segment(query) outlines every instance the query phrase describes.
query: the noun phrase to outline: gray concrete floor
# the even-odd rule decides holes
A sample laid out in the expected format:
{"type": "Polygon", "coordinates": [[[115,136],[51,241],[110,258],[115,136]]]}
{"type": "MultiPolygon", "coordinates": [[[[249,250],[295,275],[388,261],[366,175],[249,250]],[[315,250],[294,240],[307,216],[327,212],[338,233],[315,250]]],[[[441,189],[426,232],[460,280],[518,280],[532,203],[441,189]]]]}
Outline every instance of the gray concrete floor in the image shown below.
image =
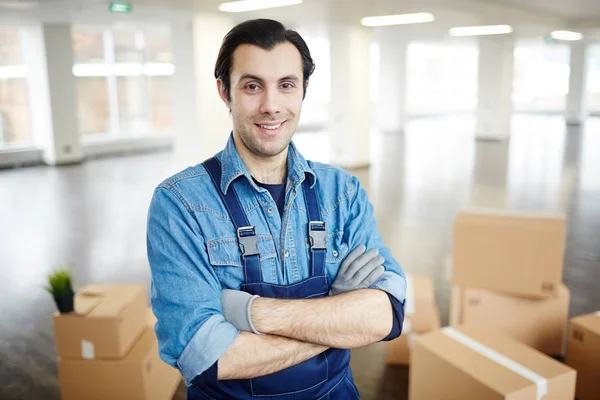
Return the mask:
{"type": "MultiPolygon", "coordinates": [[[[472,118],[445,118],[412,120],[404,133],[378,133],[373,136],[373,163],[370,169],[354,171],[367,188],[385,241],[406,271],[432,275],[436,288],[436,301],[446,323],[450,288],[448,277],[453,220],[458,210],[469,205],[526,210],[560,211],[568,214],[568,226],[564,281],[572,292],[570,316],[600,310],[600,119],[590,119],[584,127],[566,127],[559,117],[515,116],[511,141],[504,142],[474,141],[472,118]]],[[[53,168],[44,166],[0,171],[0,399],[59,399],[51,316],[55,309],[52,299],[42,288],[47,273],[56,267],[67,266],[73,269],[77,288],[92,282],[140,282],[149,285],[149,272],[145,250],[145,221],[147,208],[153,189],[162,179],[175,172],[171,153],[150,154],[90,160],[80,165],[53,168]]],[[[363,399],[406,399],[408,369],[383,365],[383,344],[376,344],[353,352],[352,367],[363,399]]],[[[326,138],[320,134],[297,134],[296,142],[306,157],[326,161],[326,138]]],[[[185,392],[182,386],[175,399],[185,399],[185,392]]]]}

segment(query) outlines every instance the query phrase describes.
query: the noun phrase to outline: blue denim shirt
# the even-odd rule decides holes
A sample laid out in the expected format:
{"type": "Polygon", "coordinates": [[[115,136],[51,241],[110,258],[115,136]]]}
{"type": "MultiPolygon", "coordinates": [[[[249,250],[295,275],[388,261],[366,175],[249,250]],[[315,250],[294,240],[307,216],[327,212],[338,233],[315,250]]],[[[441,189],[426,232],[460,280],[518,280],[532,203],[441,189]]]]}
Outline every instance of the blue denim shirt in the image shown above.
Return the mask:
{"type": "MultiPolygon", "coordinates": [[[[168,178],[156,188],[149,209],[147,231],[147,248],[152,277],[151,288],[151,304],[158,321],[155,326],[161,359],[179,369],[187,384],[214,364],[233,343],[239,331],[222,317],[221,289],[239,289],[244,280],[241,256],[234,226],[205,168],[200,163],[168,178]]],[[[268,283],[288,285],[308,278],[310,265],[307,226],[308,218],[301,186],[304,179],[311,179],[311,185],[316,185],[322,216],[327,228],[326,274],[332,283],[347,253],[362,243],[369,249],[378,248],[384,260],[385,273],[370,287],[386,291],[401,302],[405,301],[406,283],[402,269],[385,246],[376,226],[372,207],[357,178],[338,168],[329,165],[305,161],[292,142],[289,147],[284,215],[280,216],[275,203],[267,190],[256,185],[240,157],[230,136],[225,149],[216,155],[222,166],[221,189],[225,192],[234,186],[250,224],[256,227],[263,280],[268,283]]]]}

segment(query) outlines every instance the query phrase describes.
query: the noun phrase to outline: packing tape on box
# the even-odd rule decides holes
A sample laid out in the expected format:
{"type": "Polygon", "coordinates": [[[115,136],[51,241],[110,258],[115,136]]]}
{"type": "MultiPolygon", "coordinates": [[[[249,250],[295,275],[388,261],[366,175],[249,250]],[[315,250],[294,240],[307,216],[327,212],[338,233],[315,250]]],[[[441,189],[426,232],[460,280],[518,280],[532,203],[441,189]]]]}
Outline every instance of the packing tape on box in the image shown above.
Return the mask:
{"type": "Polygon", "coordinates": [[[82,357],[83,359],[92,360],[95,358],[95,348],[93,343],[86,340],[82,340],[81,344],[82,352],[82,357]]]}
{"type": "Polygon", "coordinates": [[[600,311],[596,312],[596,315],[599,316],[600,316],[600,311]]]}
{"type": "Polygon", "coordinates": [[[481,354],[525,378],[535,382],[537,389],[536,400],[540,400],[548,393],[548,384],[547,379],[543,377],[511,359],[464,334],[450,327],[444,327],[441,332],[464,345],[481,354]]]}
{"type": "Polygon", "coordinates": [[[415,300],[414,287],[414,282],[413,278],[411,274],[405,274],[406,288],[405,314],[410,315],[414,314],[415,310],[415,303],[414,298],[415,300]]]}

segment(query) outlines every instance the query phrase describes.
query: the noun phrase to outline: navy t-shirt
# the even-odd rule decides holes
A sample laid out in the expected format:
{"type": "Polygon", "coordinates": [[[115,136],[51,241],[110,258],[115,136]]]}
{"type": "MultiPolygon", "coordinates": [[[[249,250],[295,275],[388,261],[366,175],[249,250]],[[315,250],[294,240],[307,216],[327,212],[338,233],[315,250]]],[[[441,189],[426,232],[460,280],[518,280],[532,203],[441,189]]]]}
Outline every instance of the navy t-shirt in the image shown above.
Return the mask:
{"type": "Polygon", "coordinates": [[[260,187],[264,188],[269,191],[271,195],[277,206],[280,216],[282,216],[284,207],[285,199],[285,184],[266,184],[259,182],[254,178],[255,183],[260,187]]]}

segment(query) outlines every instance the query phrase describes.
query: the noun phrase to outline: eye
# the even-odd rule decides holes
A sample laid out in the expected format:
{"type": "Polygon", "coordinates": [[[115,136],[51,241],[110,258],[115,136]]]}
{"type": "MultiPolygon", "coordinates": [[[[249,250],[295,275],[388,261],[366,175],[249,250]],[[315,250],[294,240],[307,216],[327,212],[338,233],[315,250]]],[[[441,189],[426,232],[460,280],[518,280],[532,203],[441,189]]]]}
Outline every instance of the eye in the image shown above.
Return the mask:
{"type": "Polygon", "coordinates": [[[245,88],[252,92],[257,91],[260,89],[259,85],[258,85],[254,83],[250,83],[250,84],[245,85],[245,88]]]}
{"type": "Polygon", "coordinates": [[[281,85],[282,88],[285,89],[290,89],[295,87],[295,85],[293,83],[289,82],[283,82],[281,85]]]}

